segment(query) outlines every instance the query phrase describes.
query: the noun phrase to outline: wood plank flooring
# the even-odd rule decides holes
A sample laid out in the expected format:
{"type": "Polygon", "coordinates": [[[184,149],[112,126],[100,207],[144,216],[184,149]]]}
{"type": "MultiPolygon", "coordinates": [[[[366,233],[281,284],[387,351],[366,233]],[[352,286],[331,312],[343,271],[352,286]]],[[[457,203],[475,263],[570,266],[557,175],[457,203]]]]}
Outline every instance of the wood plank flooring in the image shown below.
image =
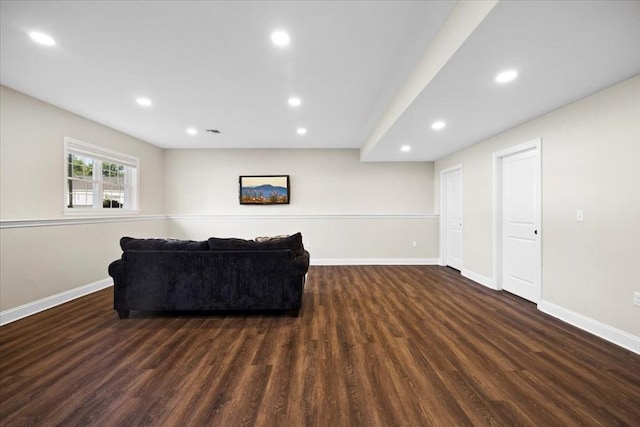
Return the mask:
{"type": "Polygon", "coordinates": [[[640,357],[541,313],[535,306],[507,293],[491,291],[465,279],[453,270],[432,266],[327,266],[310,268],[301,316],[251,315],[172,314],[132,312],[130,319],[120,320],[113,309],[110,288],[0,328],[0,426],[42,425],[49,426],[403,426],[640,426],[640,357]]]}

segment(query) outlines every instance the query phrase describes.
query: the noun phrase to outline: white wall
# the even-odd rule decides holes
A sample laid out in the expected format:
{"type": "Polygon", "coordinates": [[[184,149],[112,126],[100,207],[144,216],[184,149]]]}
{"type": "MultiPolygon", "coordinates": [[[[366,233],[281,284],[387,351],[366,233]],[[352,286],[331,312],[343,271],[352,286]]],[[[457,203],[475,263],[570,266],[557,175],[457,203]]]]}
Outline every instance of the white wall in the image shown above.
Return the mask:
{"type": "Polygon", "coordinates": [[[156,147],[6,87],[0,87],[0,312],[107,278],[107,265],[120,256],[119,239],[122,235],[149,236],[164,236],[167,231],[166,221],[154,219],[152,215],[163,214],[164,209],[163,174],[163,151],[156,147]],[[71,219],[63,217],[63,140],[67,136],[135,156],[140,158],[140,214],[137,219],[146,217],[149,221],[106,222],[73,225],[83,220],[75,216],[71,219]]]}
{"type": "Polygon", "coordinates": [[[301,231],[305,245],[310,251],[314,262],[389,262],[392,258],[403,262],[426,263],[438,258],[438,219],[433,214],[433,163],[360,163],[358,150],[167,150],[165,156],[166,212],[172,216],[170,230],[173,237],[199,239],[212,236],[253,238],[257,236],[285,234],[301,231]],[[291,205],[254,206],[240,205],[238,198],[238,175],[267,175],[290,174],[291,205]]]}
{"type": "Polygon", "coordinates": [[[542,139],[542,308],[587,327],[631,335],[631,341],[640,337],[640,308],[632,305],[633,291],[640,291],[640,77],[636,77],[484,141],[436,162],[434,171],[436,211],[439,207],[439,171],[457,164],[463,165],[464,247],[464,268],[478,275],[493,279],[493,207],[492,156],[496,151],[538,138],[542,139]],[[576,209],[584,210],[585,222],[576,222],[576,209]]]}

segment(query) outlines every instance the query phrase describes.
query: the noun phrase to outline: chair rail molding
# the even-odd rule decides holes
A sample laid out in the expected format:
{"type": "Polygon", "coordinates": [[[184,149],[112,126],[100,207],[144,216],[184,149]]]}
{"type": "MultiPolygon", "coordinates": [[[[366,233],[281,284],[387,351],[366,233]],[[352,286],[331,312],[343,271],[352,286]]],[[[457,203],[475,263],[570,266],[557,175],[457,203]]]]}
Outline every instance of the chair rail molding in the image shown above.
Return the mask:
{"type": "Polygon", "coordinates": [[[9,220],[0,220],[0,229],[23,228],[61,226],[106,223],[127,222],[142,221],[151,221],[164,220],[168,219],[168,215],[159,214],[154,215],[118,215],[83,217],[73,217],[63,218],[41,219],[9,220]]]}

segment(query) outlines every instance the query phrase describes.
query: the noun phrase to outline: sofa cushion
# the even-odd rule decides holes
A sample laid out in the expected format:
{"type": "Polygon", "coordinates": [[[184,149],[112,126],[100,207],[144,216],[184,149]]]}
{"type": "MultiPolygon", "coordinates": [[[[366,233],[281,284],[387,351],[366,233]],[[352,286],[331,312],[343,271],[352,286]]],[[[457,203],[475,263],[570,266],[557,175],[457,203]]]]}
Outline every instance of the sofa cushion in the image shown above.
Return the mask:
{"type": "Polygon", "coordinates": [[[128,237],[122,237],[120,240],[120,245],[123,251],[132,250],[152,250],[195,251],[206,251],[210,249],[207,241],[197,241],[173,239],[139,239],[128,237]]]}
{"type": "Polygon", "coordinates": [[[217,238],[213,237],[208,239],[209,249],[212,250],[226,251],[249,250],[276,250],[291,249],[297,256],[304,255],[304,250],[301,232],[290,236],[279,238],[275,238],[264,241],[257,242],[257,241],[232,238],[217,238]]]}
{"type": "Polygon", "coordinates": [[[252,240],[248,240],[237,238],[220,238],[212,237],[208,239],[208,245],[210,250],[227,251],[251,250],[255,250],[259,249],[259,243],[252,240]]]}

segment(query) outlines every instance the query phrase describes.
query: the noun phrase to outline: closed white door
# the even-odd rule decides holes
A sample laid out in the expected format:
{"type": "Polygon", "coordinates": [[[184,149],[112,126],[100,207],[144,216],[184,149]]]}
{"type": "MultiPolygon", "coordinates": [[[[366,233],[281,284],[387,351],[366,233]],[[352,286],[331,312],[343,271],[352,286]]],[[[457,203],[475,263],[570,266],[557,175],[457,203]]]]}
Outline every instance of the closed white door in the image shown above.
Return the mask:
{"type": "Polygon", "coordinates": [[[461,270],[462,266],[462,240],[463,236],[462,231],[463,224],[462,219],[462,170],[458,168],[447,172],[443,174],[445,195],[444,197],[445,229],[445,264],[456,269],[461,270]]]}
{"type": "Polygon", "coordinates": [[[502,157],[501,205],[502,231],[501,253],[502,265],[502,288],[507,291],[533,302],[538,303],[541,295],[540,286],[540,238],[539,163],[537,148],[530,148],[525,150],[502,157]]]}

